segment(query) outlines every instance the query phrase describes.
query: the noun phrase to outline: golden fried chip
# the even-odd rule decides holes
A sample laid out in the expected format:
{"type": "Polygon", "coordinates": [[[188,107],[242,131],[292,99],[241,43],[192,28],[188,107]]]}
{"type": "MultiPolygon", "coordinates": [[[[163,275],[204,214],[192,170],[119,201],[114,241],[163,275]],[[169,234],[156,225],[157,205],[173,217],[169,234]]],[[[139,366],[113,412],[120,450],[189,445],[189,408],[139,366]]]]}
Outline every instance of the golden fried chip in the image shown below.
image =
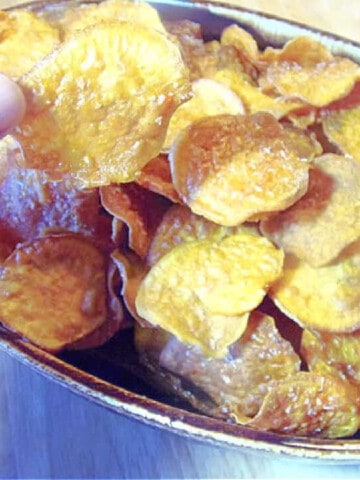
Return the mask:
{"type": "Polygon", "coordinates": [[[147,273],[148,269],[145,264],[141,259],[141,258],[131,251],[122,251],[118,249],[111,253],[111,257],[118,269],[122,280],[121,289],[121,294],[127,309],[135,320],[136,319],[139,324],[146,327],[152,326],[138,314],[135,304],[135,300],[141,283],[147,273]]]}
{"type": "Polygon", "coordinates": [[[100,326],[106,319],[107,312],[106,303],[106,280],[105,276],[106,264],[103,254],[89,242],[75,235],[60,235],[41,238],[16,248],[0,269],[0,320],[7,327],[48,351],[57,352],[69,344],[85,336],[100,326]]]}
{"type": "Polygon", "coordinates": [[[254,63],[257,61],[259,53],[258,46],[256,41],[252,35],[244,29],[235,24],[232,24],[224,29],[221,34],[221,38],[220,41],[222,45],[231,45],[235,47],[238,52],[248,60],[254,63]]]}
{"type": "Polygon", "coordinates": [[[32,13],[24,10],[15,10],[10,12],[0,11],[0,71],[9,76],[16,79],[27,72],[40,60],[55,49],[60,42],[58,30],[39,17],[32,13]]]}
{"type": "Polygon", "coordinates": [[[299,36],[288,41],[282,49],[275,49],[271,47],[267,47],[260,55],[259,61],[271,63],[284,62],[295,63],[304,67],[314,67],[323,62],[328,62],[334,59],[332,54],[324,44],[312,37],[308,36],[299,36]]]}
{"type": "Polygon", "coordinates": [[[351,333],[331,333],[327,332],[311,331],[306,328],[303,332],[301,342],[301,354],[307,365],[310,371],[336,376],[343,380],[350,382],[358,386],[360,385],[360,360],[359,356],[360,338],[360,331],[356,331],[351,333]]]}
{"type": "Polygon", "coordinates": [[[129,230],[129,246],[141,257],[145,257],[148,251],[150,243],[157,227],[169,205],[168,201],[162,197],[150,191],[146,190],[134,183],[128,183],[128,184],[110,185],[101,188],[101,201],[104,208],[112,215],[126,223],[129,230]]]}
{"type": "Polygon", "coordinates": [[[286,255],[282,277],[272,285],[269,294],[280,309],[291,318],[298,322],[301,326],[330,332],[342,332],[353,331],[360,327],[360,247],[360,241],[357,241],[344,249],[336,261],[329,265],[317,268],[313,267],[291,255],[286,255]]]}
{"type": "Polygon", "coordinates": [[[247,113],[267,112],[272,114],[277,118],[281,118],[291,112],[302,107],[303,103],[296,101],[298,102],[289,101],[281,97],[274,97],[263,93],[258,86],[248,81],[242,74],[235,70],[227,68],[223,68],[216,71],[213,76],[215,80],[228,86],[237,94],[244,104],[247,113]]]}
{"type": "Polygon", "coordinates": [[[76,8],[68,8],[59,22],[59,25],[65,38],[69,37],[76,31],[81,30],[98,23],[115,20],[127,21],[140,24],[164,32],[165,29],[157,11],[148,3],[141,1],[117,0],[107,0],[96,4],[85,4],[81,5],[76,8]]]}
{"type": "Polygon", "coordinates": [[[100,23],[80,32],[64,43],[19,82],[27,99],[27,114],[15,133],[24,151],[26,166],[44,170],[58,175],[71,172],[84,187],[96,186],[131,180],[142,167],[159,153],[164,140],[169,119],[176,107],[189,97],[190,86],[178,47],[163,34],[140,25],[124,22],[100,23]],[[161,57],[162,69],[157,67],[161,57]]]}
{"type": "Polygon", "coordinates": [[[360,237],[360,165],[352,159],[332,154],[328,154],[314,159],[313,167],[310,171],[308,192],[294,205],[284,211],[269,217],[261,222],[261,232],[278,246],[284,249],[286,253],[291,253],[315,267],[326,265],[338,256],[345,247],[360,237]]]}
{"type": "Polygon", "coordinates": [[[204,356],[198,347],[184,344],[174,337],[167,341],[160,351],[159,365],[187,380],[211,397],[220,410],[228,417],[236,411],[238,415],[253,417],[259,410],[267,391],[267,384],[272,381],[292,377],[300,368],[300,359],[293,349],[290,343],[283,339],[277,329],[273,318],[258,312],[252,312],[247,327],[241,338],[230,347],[228,356],[221,358],[212,358],[204,356]]]}
{"type": "Polygon", "coordinates": [[[314,65],[302,65],[296,62],[292,62],[286,61],[282,62],[270,63],[268,67],[259,80],[261,88],[266,92],[275,90],[282,96],[292,100],[300,100],[311,105],[318,107],[322,107],[345,96],[351,91],[355,84],[360,78],[360,67],[349,59],[338,57],[326,61],[322,61],[314,65]]]}
{"type": "Polygon", "coordinates": [[[202,118],[220,114],[231,114],[235,115],[244,113],[244,107],[242,102],[236,94],[230,88],[223,84],[211,79],[203,79],[195,80],[192,84],[193,97],[187,102],[180,106],[175,112],[171,118],[163,147],[164,151],[168,151],[172,144],[179,133],[194,122],[202,118]]]}
{"type": "Polygon", "coordinates": [[[229,226],[237,225],[257,215],[267,212],[282,210],[290,206],[306,192],[308,179],[309,160],[316,152],[309,150],[309,159],[303,157],[303,137],[299,134],[300,149],[296,144],[293,130],[289,133],[272,115],[265,113],[241,116],[221,115],[202,119],[189,127],[180,134],[169,155],[174,185],[183,201],[190,207],[193,212],[222,225],[229,226]]]}
{"type": "Polygon", "coordinates": [[[247,324],[248,313],[261,302],[270,284],[281,274],[283,254],[264,238],[245,233],[235,234],[220,240],[208,239],[182,243],[163,256],[151,269],[141,284],[136,300],[137,313],[151,323],[171,332],[183,342],[200,346],[206,355],[220,357],[225,355],[229,345],[239,338],[247,324]]]}
{"type": "Polygon", "coordinates": [[[324,132],[328,139],[338,147],[344,154],[351,156],[360,163],[360,141],[358,133],[357,133],[360,126],[360,107],[334,112],[325,117],[322,122],[324,132]]]}
{"type": "Polygon", "coordinates": [[[353,435],[359,427],[360,419],[358,408],[358,392],[354,387],[340,380],[335,377],[306,372],[300,372],[286,380],[274,381],[264,400],[263,404],[258,414],[247,425],[259,429],[295,435],[309,435],[318,437],[335,438],[353,435]]]}
{"type": "Polygon", "coordinates": [[[171,175],[170,167],[167,155],[161,154],[145,165],[135,178],[135,183],[146,189],[163,196],[175,203],[182,203],[173,185],[171,175]]]}

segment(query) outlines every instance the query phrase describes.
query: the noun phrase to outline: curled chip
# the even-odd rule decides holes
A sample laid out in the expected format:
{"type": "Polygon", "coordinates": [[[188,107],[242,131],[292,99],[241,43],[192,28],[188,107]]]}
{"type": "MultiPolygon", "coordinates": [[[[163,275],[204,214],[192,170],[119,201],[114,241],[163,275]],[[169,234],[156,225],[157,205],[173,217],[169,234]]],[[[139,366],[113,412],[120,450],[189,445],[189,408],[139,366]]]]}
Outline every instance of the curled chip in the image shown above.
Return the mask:
{"type": "Polygon", "coordinates": [[[260,113],[252,115],[233,116],[229,115],[220,115],[203,119],[190,126],[179,135],[170,152],[170,161],[174,185],[183,201],[190,207],[192,211],[222,225],[235,226],[257,215],[267,212],[282,210],[290,206],[307,191],[309,160],[316,154],[316,149],[309,149],[307,158],[303,158],[303,134],[297,134],[299,146],[297,146],[295,131],[288,132],[271,114],[260,113]]]}
{"type": "Polygon", "coordinates": [[[240,416],[252,417],[258,413],[267,392],[267,384],[272,381],[291,377],[300,370],[300,359],[293,349],[290,343],[283,339],[277,329],[273,318],[258,312],[253,312],[249,319],[248,325],[241,338],[230,347],[228,356],[221,358],[212,358],[204,356],[197,347],[184,344],[174,337],[169,340],[162,349],[159,359],[159,365],[187,380],[198,389],[206,393],[227,417],[231,416],[235,411],[240,416]]]}
{"type": "Polygon", "coordinates": [[[75,9],[71,8],[66,9],[64,14],[59,21],[59,26],[65,38],[71,35],[76,31],[81,30],[98,23],[107,21],[118,20],[127,21],[141,24],[145,26],[159,30],[164,32],[165,30],[158,13],[151,5],[141,1],[115,0],[107,0],[97,4],[84,4],[75,9]]]}
{"type": "Polygon", "coordinates": [[[118,219],[126,223],[129,230],[129,247],[133,249],[140,257],[145,257],[148,251],[150,243],[157,227],[169,205],[166,199],[150,191],[146,190],[134,183],[127,183],[129,184],[111,185],[101,188],[101,198],[102,204],[107,211],[118,219]]]}
{"type": "Polygon", "coordinates": [[[314,329],[331,332],[342,332],[353,331],[360,327],[360,249],[360,242],[359,240],[344,249],[336,261],[329,265],[317,268],[313,267],[291,255],[286,255],[282,277],[271,287],[269,294],[284,313],[304,327],[314,329]]]}
{"type": "Polygon", "coordinates": [[[237,51],[244,59],[244,61],[248,61],[253,63],[257,62],[259,54],[258,46],[253,36],[248,32],[244,29],[235,24],[233,24],[224,29],[221,34],[221,44],[225,46],[228,45],[235,47],[237,51]]]}
{"type": "Polygon", "coordinates": [[[358,386],[360,385],[360,361],[359,357],[360,335],[360,331],[356,331],[351,333],[334,333],[305,330],[303,332],[301,342],[301,354],[305,361],[310,371],[336,376],[343,380],[350,382],[358,386]]]}
{"type": "Polygon", "coordinates": [[[259,80],[260,86],[266,92],[270,91],[275,91],[279,94],[291,100],[301,100],[304,102],[316,107],[322,107],[345,96],[351,91],[355,84],[360,78],[360,67],[349,59],[339,57],[335,57],[327,61],[321,61],[315,65],[309,64],[302,65],[293,61],[289,61],[270,63],[269,65],[259,80]]]}
{"type": "Polygon", "coordinates": [[[163,154],[162,153],[145,165],[141,171],[140,171],[135,179],[135,183],[146,189],[163,196],[175,203],[181,203],[180,199],[173,185],[171,176],[170,167],[167,155],[163,154]]]}
{"type": "Polygon", "coordinates": [[[177,246],[162,257],[151,269],[141,284],[136,300],[137,313],[151,323],[171,332],[183,342],[199,346],[206,355],[217,357],[226,355],[228,346],[240,337],[246,327],[249,312],[259,305],[264,297],[269,286],[281,274],[283,258],[283,254],[264,238],[245,233],[229,236],[221,240],[209,239],[186,242],[177,246]]]}
{"type": "Polygon", "coordinates": [[[254,428],[295,435],[308,435],[320,437],[334,438],[350,436],[356,432],[359,426],[360,420],[358,408],[358,392],[353,386],[340,380],[335,377],[306,372],[299,372],[288,379],[272,382],[272,387],[265,397],[262,407],[256,417],[246,424],[254,428]]]}
{"type": "Polygon", "coordinates": [[[106,298],[106,262],[102,253],[91,243],[78,236],[72,235],[59,235],[40,238],[16,248],[0,269],[0,320],[7,327],[48,351],[57,352],[66,346],[87,335],[104,323],[107,315],[106,298]]]}
{"type": "Polygon", "coordinates": [[[315,267],[326,265],[338,256],[345,247],[360,237],[360,165],[352,159],[332,154],[328,154],[315,159],[310,174],[308,191],[298,202],[286,210],[266,219],[261,222],[261,232],[276,244],[284,249],[286,253],[291,253],[315,267]]]}
{"type": "Polygon", "coordinates": [[[30,12],[22,10],[15,10],[11,12],[0,11],[0,71],[16,79],[27,72],[40,60],[55,49],[60,42],[58,30],[47,23],[47,21],[30,12]]]}
{"type": "Polygon", "coordinates": [[[169,119],[176,107],[189,97],[190,87],[186,69],[182,61],[179,49],[169,38],[155,30],[126,22],[100,23],[79,32],[61,45],[56,51],[39,64],[19,81],[27,100],[27,114],[15,133],[24,151],[26,167],[44,170],[56,176],[72,173],[83,187],[96,186],[131,180],[142,167],[159,153],[164,140],[169,119]],[[163,68],[157,68],[160,57],[163,68]]]}
{"type": "Polygon", "coordinates": [[[243,103],[235,93],[227,86],[214,80],[208,79],[200,79],[192,83],[193,96],[190,100],[179,107],[171,118],[168,129],[164,145],[162,150],[168,150],[179,133],[194,122],[202,118],[220,114],[231,114],[235,115],[244,113],[243,103]]]}
{"type": "Polygon", "coordinates": [[[360,141],[358,133],[358,130],[360,126],[360,107],[351,109],[338,111],[330,114],[325,117],[322,122],[324,132],[327,138],[341,150],[345,154],[350,155],[360,163],[360,141]]]}

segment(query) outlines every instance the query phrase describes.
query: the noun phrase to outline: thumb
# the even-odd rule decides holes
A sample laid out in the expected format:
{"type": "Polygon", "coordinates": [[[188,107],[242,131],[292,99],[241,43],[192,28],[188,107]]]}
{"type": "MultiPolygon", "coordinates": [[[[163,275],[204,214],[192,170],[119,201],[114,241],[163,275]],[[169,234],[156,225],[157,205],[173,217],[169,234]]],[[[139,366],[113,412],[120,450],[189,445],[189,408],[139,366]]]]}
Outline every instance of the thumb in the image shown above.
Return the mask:
{"type": "Polygon", "coordinates": [[[0,73],[0,138],[4,136],[21,121],[26,109],[26,105],[24,96],[19,86],[7,76],[0,73]]]}

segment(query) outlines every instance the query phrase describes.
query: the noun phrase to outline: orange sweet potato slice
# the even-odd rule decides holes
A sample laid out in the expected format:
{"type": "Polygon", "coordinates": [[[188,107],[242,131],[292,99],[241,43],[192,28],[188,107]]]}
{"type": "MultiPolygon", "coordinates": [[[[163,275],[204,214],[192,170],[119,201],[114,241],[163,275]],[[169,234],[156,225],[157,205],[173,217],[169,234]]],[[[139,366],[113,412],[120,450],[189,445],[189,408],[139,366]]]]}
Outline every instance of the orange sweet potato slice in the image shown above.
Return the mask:
{"type": "Polygon", "coordinates": [[[229,226],[237,225],[257,215],[267,212],[282,210],[288,207],[301,197],[307,191],[309,162],[318,151],[315,147],[308,150],[307,157],[303,157],[303,133],[289,132],[271,115],[264,112],[252,115],[233,116],[229,115],[221,115],[200,120],[182,132],[173,146],[169,155],[174,185],[180,196],[193,212],[222,225],[229,226]]]}
{"type": "Polygon", "coordinates": [[[91,243],[80,237],[73,235],[60,235],[44,237],[18,247],[5,262],[0,270],[0,319],[5,326],[46,350],[56,352],[90,333],[104,323],[107,315],[106,298],[106,262],[102,253],[91,243]]]}
{"type": "Polygon", "coordinates": [[[72,174],[84,188],[131,180],[140,169],[160,152],[165,137],[167,125],[171,115],[181,103],[189,98],[190,90],[187,70],[184,66],[178,46],[165,35],[153,29],[127,22],[98,23],[74,35],[18,82],[27,99],[27,114],[14,134],[22,145],[26,167],[44,170],[56,177],[72,174]],[[158,68],[159,57],[162,61],[163,68],[158,68]]]}
{"type": "Polygon", "coordinates": [[[238,234],[228,236],[221,240],[209,239],[185,242],[172,249],[154,265],[141,283],[136,299],[136,308],[139,315],[151,323],[167,330],[184,342],[199,346],[206,355],[220,357],[225,355],[229,345],[239,338],[246,327],[249,312],[258,306],[264,297],[269,286],[281,274],[283,254],[264,238],[243,232],[238,234]]]}
{"type": "Polygon", "coordinates": [[[148,251],[150,243],[157,227],[160,222],[163,215],[169,206],[168,201],[162,197],[150,191],[146,190],[134,183],[111,185],[101,188],[101,202],[105,209],[112,215],[127,224],[129,231],[129,246],[141,257],[145,257],[148,251]]]}
{"type": "Polygon", "coordinates": [[[360,213],[360,165],[352,159],[332,154],[328,154],[314,159],[313,167],[310,171],[309,187],[307,192],[296,204],[274,216],[269,217],[261,222],[261,232],[287,253],[291,253],[315,267],[326,265],[336,258],[345,247],[360,237],[360,217],[356,214],[360,213]]]}
{"type": "Polygon", "coordinates": [[[0,71],[5,74],[15,79],[26,73],[40,60],[55,49],[60,42],[58,30],[52,26],[44,19],[37,17],[34,13],[20,9],[9,12],[0,11],[0,71]]]}

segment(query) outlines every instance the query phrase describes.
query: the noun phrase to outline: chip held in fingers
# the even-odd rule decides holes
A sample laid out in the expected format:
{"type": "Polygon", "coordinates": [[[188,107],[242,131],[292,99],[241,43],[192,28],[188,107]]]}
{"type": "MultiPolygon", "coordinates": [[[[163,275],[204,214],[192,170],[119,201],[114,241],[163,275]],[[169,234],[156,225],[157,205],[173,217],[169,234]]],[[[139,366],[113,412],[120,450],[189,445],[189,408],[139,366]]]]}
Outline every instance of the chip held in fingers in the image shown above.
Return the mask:
{"type": "Polygon", "coordinates": [[[5,326],[46,350],[56,352],[90,333],[105,322],[107,314],[106,299],[106,261],[104,256],[93,244],[78,236],[69,234],[63,235],[43,237],[18,247],[6,260],[0,270],[0,320],[5,326]]]}
{"type": "MultiPolygon", "coordinates": [[[[267,212],[282,210],[290,206],[307,192],[309,161],[316,153],[316,148],[309,151],[306,159],[302,155],[302,148],[298,148],[294,132],[289,132],[269,113],[258,113],[253,115],[220,115],[202,119],[188,127],[179,135],[170,152],[170,161],[174,185],[183,201],[190,207],[193,212],[221,225],[234,226],[244,222],[257,215],[267,212]]],[[[298,143],[302,146],[303,139],[302,135],[298,133],[298,143]]]]}
{"type": "Polygon", "coordinates": [[[175,247],[162,257],[151,269],[140,285],[136,300],[137,313],[149,322],[159,326],[172,333],[182,341],[198,346],[209,356],[220,357],[225,355],[228,348],[245,330],[249,313],[261,303],[270,284],[280,276],[282,269],[283,253],[265,239],[245,232],[235,235],[231,235],[219,241],[209,239],[186,242],[175,247]]]}
{"type": "Polygon", "coordinates": [[[166,134],[167,125],[171,115],[181,103],[190,98],[190,87],[187,70],[183,63],[178,46],[167,36],[155,30],[133,23],[121,21],[97,24],[78,32],[18,81],[27,99],[27,112],[24,119],[15,132],[24,152],[26,167],[41,169],[57,177],[71,173],[82,187],[91,187],[132,180],[144,165],[159,154],[166,134]],[[162,68],[158,68],[158,58],[162,58],[162,68]]]}

